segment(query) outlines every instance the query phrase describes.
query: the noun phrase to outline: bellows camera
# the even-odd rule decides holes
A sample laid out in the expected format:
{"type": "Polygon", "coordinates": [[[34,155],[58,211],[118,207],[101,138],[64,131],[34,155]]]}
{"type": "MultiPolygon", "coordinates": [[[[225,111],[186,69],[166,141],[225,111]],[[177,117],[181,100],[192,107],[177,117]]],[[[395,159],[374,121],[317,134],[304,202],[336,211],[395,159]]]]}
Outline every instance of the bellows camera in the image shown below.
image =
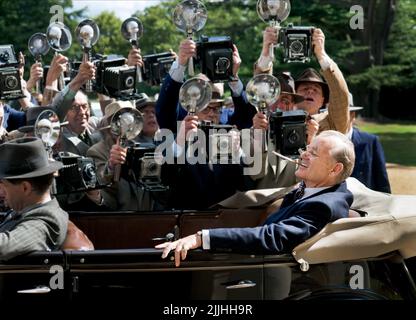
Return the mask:
{"type": "Polygon", "coordinates": [[[68,193],[80,191],[84,191],[95,188],[99,185],[96,173],[96,167],[92,158],[75,155],[68,155],[64,152],[59,152],[57,159],[63,163],[63,168],[59,170],[59,175],[56,179],[57,191],[58,194],[68,193]]]}
{"type": "Polygon", "coordinates": [[[17,99],[24,97],[21,87],[19,68],[19,62],[15,53],[13,45],[0,45],[0,99],[4,100],[8,100],[17,99]]]}
{"type": "Polygon", "coordinates": [[[306,145],[306,125],[307,113],[302,110],[298,110],[283,112],[278,109],[270,115],[270,136],[278,151],[282,154],[288,156],[299,156],[299,148],[305,149],[306,145]]]}
{"type": "Polygon", "coordinates": [[[127,98],[135,94],[136,78],[136,67],[125,65],[125,57],[110,57],[112,58],[103,57],[96,61],[95,64],[97,68],[96,82],[96,86],[95,88],[96,92],[104,94],[114,98],[121,98],[119,99],[127,98]]]}
{"type": "Polygon", "coordinates": [[[206,141],[206,149],[205,151],[208,159],[213,163],[229,164],[234,163],[236,158],[235,153],[236,148],[235,145],[235,140],[239,133],[233,126],[229,125],[219,125],[213,124],[209,121],[202,121],[199,125],[199,129],[204,133],[206,141]]]}
{"type": "Polygon", "coordinates": [[[233,79],[233,75],[232,71],[233,67],[233,44],[229,36],[221,36],[213,37],[201,36],[200,40],[196,42],[197,48],[197,57],[196,62],[200,65],[201,71],[204,74],[213,82],[227,81],[233,79]]]}
{"type": "Polygon", "coordinates": [[[142,188],[149,191],[162,191],[166,190],[166,186],[162,185],[161,178],[162,169],[161,162],[156,160],[163,156],[155,152],[156,146],[151,143],[135,143],[127,148],[127,153],[126,162],[123,166],[122,171],[122,176],[129,180],[131,178],[142,188]]]}
{"type": "Polygon", "coordinates": [[[281,28],[281,38],[283,43],[284,53],[284,62],[287,63],[296,62],[300,62],[304,63],[310,61],[312,53],[312,39],[313,27],[297,26],[293,26],[293,24],[289,24],[287,28],[281,28]]]}
{"type": "Polygon", "coordinates": [[[143,80],[147,82],[150,85],[160,85],[164,80],[166,76],[169,72],[171,66],[175,60],[175,55],[171,52],[165,52],[161,53],[153,54],[143,56],[143,80]]]}

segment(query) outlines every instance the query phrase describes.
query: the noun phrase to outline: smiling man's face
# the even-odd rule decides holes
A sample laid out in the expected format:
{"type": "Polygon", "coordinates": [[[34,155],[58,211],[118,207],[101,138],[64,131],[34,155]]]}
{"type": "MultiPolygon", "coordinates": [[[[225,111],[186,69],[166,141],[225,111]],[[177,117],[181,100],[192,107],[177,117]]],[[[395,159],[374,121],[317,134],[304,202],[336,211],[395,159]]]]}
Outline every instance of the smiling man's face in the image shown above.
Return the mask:
{"type": "Polygon", "coordinates": [[[311,115],[319,113],[319,109],[323,106],[325,98],[323,92],[321,85],[311,82],[305,82],[298,85],[297,93],[303,96],[305,100],[297,105],[298,109],[303,109],[311,115]]]}

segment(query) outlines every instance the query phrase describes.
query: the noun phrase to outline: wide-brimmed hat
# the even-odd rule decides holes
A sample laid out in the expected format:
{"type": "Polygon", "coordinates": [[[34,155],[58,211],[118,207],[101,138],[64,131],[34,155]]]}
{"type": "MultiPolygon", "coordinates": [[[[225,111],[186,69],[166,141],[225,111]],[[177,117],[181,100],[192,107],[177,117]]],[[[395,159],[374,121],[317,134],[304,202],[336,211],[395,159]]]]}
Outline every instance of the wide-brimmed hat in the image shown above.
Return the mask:
{"type": "Polygon", "coordinates": [[[294,99],[294,104],[297,104],[303,101],[304,101],[304,97],[302,95],[296,94],[295,89],[295,84],[294,80],[292,76],[286,73],[280,73],[277,77],[279,81],[281,88],[281,93],[291,95],[294,99]]]}
{"type": "Polygon", "coordinates": [[[39,106],[37,107],[33,107],[29,108],[26,112],[26,125],[18,128],[17,130],[21,132],[26,133],[34,131],[34,126],[38,117],[40,113],[46,110],[50,110],[53,111],[53,109],[49,107],[45,107],[39,106]]]}
{"type": "Polygon", "coordinates": [[[135,104],[137,109],[140,111],[144,109],[145,107],[150,106],[154,107],[156,106],[156,102],[152,99],[145,93],[140,93],[141,97],[138,99],[137,99],[135,104]]]}
{"type": "Polygon", "coordinates": [[[348,97],[349,103],[349,111],[352,112],[363,110],[364,108],[360,106],[356,106],[354,105],[353,96],[350,92],[348,97]]]}
{"type": "Polygon", "coordinates": [[[32,178],[46,175],[57,171],[63,167],[63,163],[48,158],[47,153],[41,140],[34,137],[26,137],[13,140],[0,145],[0,179],[17,179],[32,178]]]}
{"type": "MultiPolygon", "coordinates": [[[[349,110],[350,112],[354,112],[359,111],[364,109],[363,107],[359,106],[355,106],[353,101],[353,97],[351,93],[349,93],[348,98],[349,106],[349,110]]],[[[329,109],[326,108],[324,108],[320,110],[320,113],[325,112],[329,109]]]]}
{"type": "Polygon", "coordinates": [[[210,101],[210,103],[223,103],[224,101],[223,97],[224,93],[224,83],[212,83],[212,97],[210,101]]]}
{"type": "Polygon", "coordinates": [[[306,68],[295,81],[295,88],[297,92],[297,90],[300,84],[307,82],[315,83],[319,84],[322,88],[324,97],[324,104],[326,104],[329,100],[329,89],[328,85],[318,72],[315,69],[311,68],[306,68]]]}
{"type": "Polygon", "coordinates": [[[108,122],[110,119],[115,113],[121,109],[125,108],[129,108],[134,109],[134,108],[133,104],[129,101],[116,101],[107,105],[105,108],[104,117],[103,115],[102,122],[107,122],[107,126],[109,124],[108,122]]]}

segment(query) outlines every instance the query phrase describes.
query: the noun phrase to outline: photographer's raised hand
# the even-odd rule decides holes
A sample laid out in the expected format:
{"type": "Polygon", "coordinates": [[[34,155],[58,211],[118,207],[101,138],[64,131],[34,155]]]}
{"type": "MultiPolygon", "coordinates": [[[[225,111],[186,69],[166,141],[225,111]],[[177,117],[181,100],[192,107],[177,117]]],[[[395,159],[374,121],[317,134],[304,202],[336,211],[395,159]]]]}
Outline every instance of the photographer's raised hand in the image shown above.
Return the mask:
{"type": "Polygon", "coordinates": [[[313,32],[312,39],[312,43],[315,55],[318,60],[319,61],[326,56],[327,56],[325,49],[325,36],[322,30],[318,28],[315,28],[313,32]]]}
{"type": "Polygon", "coordinates": [[[256,129],[267,130],[269,125],[267,117],[264,113],[260,112],[258,112],[253,118],[253,128],[256,129]]]}
{"type": "Polygon", "coordinates": [[[47,74],[45,82],[45,85],[48,86],[52,87],[57,90],[57,81],[62,72],[66,71],[68,62],[68,58],[62,55],[63,54],[59,54],[54,56],[50,64],[50,67],[47,74]]]}
{"type": "Polygon", "coordinates": [[[270,45],[274,44],[275,45],[277,44],[278,40],[278,36],[280,29],[280,27],[273,27],[269,26],[264,30],[263,35],[263,43],[262,52],[261,54],[265,57],[269,57],[270,53],[270,45]]]}
{"type": "Polygon", "coordinates": [[[36,86],[36,82],[43,77],[43,70],[42,66],[40,62],[39,62],[32,64],[30,71],[30,76],[27,82],[27,89],[30,93],[36,86]]]}
{"type": "Polygon", "coordinates": [[[186,65],[188,62],[189,58],[196,55],[196,44],[193,40],[187,39],[183,40],[180,44],[179,49],[178,61],[180,65],[186,65]]]}
{"type": "Polygon", "coordinates": [[[319,130],[319,123],[315,120],[311,118],[310,118],[306,121],[307,135],[307,144],[308,146],[314,137],[315,137],[319,130]]]}
{"type": "Polygon", "coordinates": [[[141,67],[143,66],[143,62],[140,49],[136,49],[132,48],[129,52],[127,62],[128,66],[134,66],[138,65],[141,67]]]}
{"type": "Polygon", "coordinates": [[[236,45],[234,43],[233,46],[233,77],[237,79],[238,77],[238,72],[241,65],[242,61],[240,57],[238,49],[236,45]]]}
{"type": "Polygon", "coordinates": [[[197,130],[198,126],[198,118],[197,116],[187,115],[183,120],[181,123],[179,133],[178,133],[176,142],[179,146],[183,147],[188,137],[188,133],[190,132],[194,132],[197,130]]]}
{"type": "Polygon", "coordinates": [[[110,156],[108,161],[109,169],[112,170],[118,165],[124,164],[126,160],[127,154],[127,148],[124,148],[117,143],[112,146],[112,147],[110,151],[110,156]]]}
{"type": "Polygon", "coordinates": [[[158,249],[163,249],[162,257],[163,259],[167,257],[170,251],[174,250],[175,260],[175,266],[179,268],[181,260],[185,260],[187,256],[187,251],[192,249],[196,249],[202,246],[202,241],[201,236],[197,233],[186,237],[173,242],[167,242],[154,246],[158,249]]]}
{"type": "Polygon", "coordinates": [[[83,61],[80,66],[78,73],[74,79],[73,79],[69,85],[70,89],[74,92],[77,92],[81,87],[83,85],[89,80],[91,80],[95,79],[95,75],[96,69],[93,63],[87,61],[83,61]]]}

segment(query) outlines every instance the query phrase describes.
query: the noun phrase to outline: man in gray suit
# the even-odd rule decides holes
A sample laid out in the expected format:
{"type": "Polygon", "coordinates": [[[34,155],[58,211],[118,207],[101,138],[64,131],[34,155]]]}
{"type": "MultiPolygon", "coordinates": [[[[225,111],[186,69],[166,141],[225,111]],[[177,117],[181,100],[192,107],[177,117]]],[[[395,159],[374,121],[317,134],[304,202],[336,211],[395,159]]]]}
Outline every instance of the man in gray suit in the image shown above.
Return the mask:
{"type": "Polygon", "coordinates": [[[8,260],[16,256],[42,250],[54,250],[60,248],[66,237],[68,218],[67,213],[60,208],[58,202],[50,197],[50,189],[53,179],[54,172],[62,168],[62,163],[48,159],[43,144],[39,139],[30,137],[12,140],[0,146],[0,188],[5,198],[6,204],[12,209],[7,214],[0,226],[0,261],[8,260]]]}

